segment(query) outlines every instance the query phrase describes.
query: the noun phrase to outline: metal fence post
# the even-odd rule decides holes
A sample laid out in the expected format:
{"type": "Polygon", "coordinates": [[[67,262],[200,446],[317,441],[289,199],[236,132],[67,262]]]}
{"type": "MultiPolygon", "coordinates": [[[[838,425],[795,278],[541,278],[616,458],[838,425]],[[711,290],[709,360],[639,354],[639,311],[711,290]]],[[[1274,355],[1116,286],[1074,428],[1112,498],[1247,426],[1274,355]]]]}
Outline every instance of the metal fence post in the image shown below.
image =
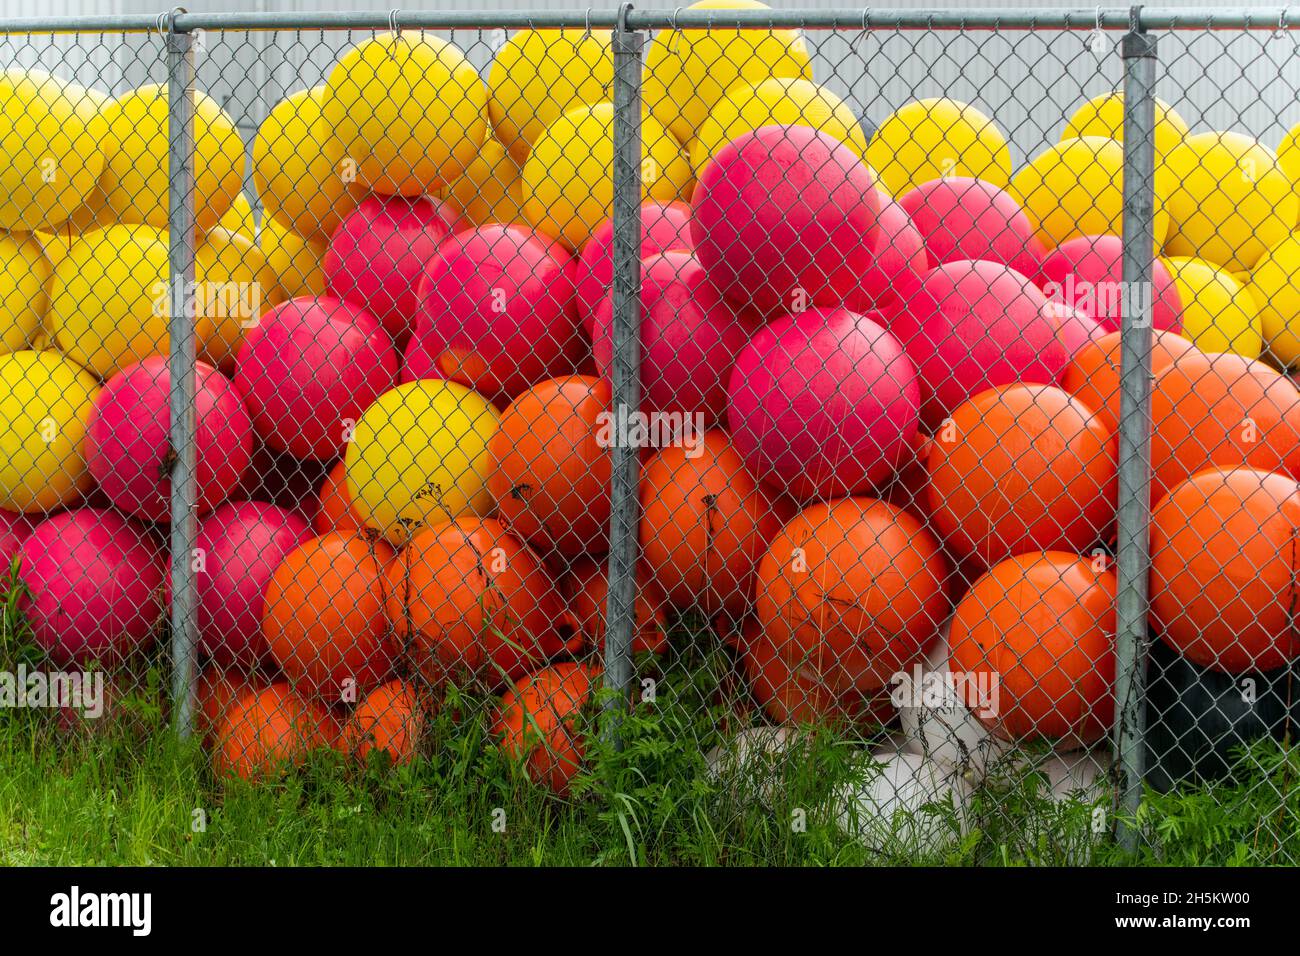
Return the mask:
{"type": "Polygon", "coordinates": [[[1118,435],[1117,602],[1117,646],[1115,750],[1122,775],[1116,836],[1124,849],[1136,849],[1139,833],[1125,818],[1135,815],[1140,805],[1145,764],[1145,736],[1143,705],[1148,638],[1148,596],[1150,493],[1152,295],[1155,146],[1154,129],[1155,39],[1144,32],[1140,22],[1140,7],[1134,7],[1122,48],[1125,71],[1124,94],[1123,256],[1124,304],[1122,319],[1120,422],[1118,435]]]}
{"type": "Polygon", "coordinates": [[[196,495],[196,342],[194,314],[195,238],[193,146],[193,107],[194,65],[192,35],[174,30],[175,12],[168,15],[166,34],[169,93],[169,306],[170,440],[171,451],[171,610],[172,692],[175,728],[183,738],[191,734],[197,638],[197,587],[192,556],[197,534],[196,495]]]}
{"type": "Polygon", "coordinates": [[[641,95],[643,33],[628,30],[626,21],[633,4],[624,3],[613,32],[614,84],[613,244],[612,405],[614,428],[608,603],[604,657],[605,687],[613,691],[606,703],[610,719],[606,727],[614,747],[620,747],[618,712],[626,707],[632,678],[631,646],[633,637],[639,503],[638,499],[639,453],[628,440],[630,422],[639,409],[640,373],[641,95]]]}

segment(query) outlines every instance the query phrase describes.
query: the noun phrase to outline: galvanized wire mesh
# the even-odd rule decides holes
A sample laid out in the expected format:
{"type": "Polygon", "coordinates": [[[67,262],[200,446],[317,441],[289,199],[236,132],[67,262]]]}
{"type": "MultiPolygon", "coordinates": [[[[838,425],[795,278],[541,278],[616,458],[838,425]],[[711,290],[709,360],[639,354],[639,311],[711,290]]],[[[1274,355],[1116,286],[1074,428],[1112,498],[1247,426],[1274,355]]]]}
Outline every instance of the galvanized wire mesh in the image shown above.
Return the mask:
{"type": "Polygon", "coordinates": [[[854,29],[615,28],[504,29],[487,13],[469,30],[180,30],[164,17],[153,34],[6,37],[1,217],[5,288],[0,380],[2,556],[13,568],[5,666],[101,669],[112,692],[192,715],[218,773],[256,778],[319,747],[410,762],[447,743],[430,728],[476,718],[534,780],[564,795],[581,767],[602,683],[655,708],[724,775],[740,774],[827,728],[871,759],[823,795],[825,808],[861,839],[932,850],[966,829],[997,825],[1012,791],[1083,799],[1079,859],[1138,773],[1158,791],[1230,775],[1235,746],[1291,734],[1300,401],[1287,372],[1298,358],[1300,176],[1293,94],[1278,96],[1298,53],[1288,31],[1122,31],[1123,20],[946,30],[864,22],[854,29]],[[192,111],[189,138],[168,122],[192,111]]]}

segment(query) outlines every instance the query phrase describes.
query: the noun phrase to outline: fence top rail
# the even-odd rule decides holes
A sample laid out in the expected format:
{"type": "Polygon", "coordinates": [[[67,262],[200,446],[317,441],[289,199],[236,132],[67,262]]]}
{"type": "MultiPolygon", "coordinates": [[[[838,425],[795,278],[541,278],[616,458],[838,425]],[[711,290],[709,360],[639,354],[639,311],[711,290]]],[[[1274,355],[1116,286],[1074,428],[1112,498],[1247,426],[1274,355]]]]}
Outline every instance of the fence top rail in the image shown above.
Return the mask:
{"type": "MultiPolygon", "coordinates": [[[[1117,7],[1014,9],[875,9],[871,8],[742,10],[632,9],[627,16],[627,28],[638,30],[678,28],[765,29],[800,27],[805,29],[974,30],[1019,29],[1068,30],[1124,29],[1136,18],[1144,30],[1209,29],[1300,30],[1300,7],[1228,7],[1216,8],[1117,7]]],[[[618,20],[619,10],[561,10],[361,11],[188,13],[178,9],[173,13],[133,15],[0,19],[0,34],[93,33],[191,31],[366,30],[387,30],[395,23],[402,29],[505,29],[534,27],[612,29],[618,20]]]]}

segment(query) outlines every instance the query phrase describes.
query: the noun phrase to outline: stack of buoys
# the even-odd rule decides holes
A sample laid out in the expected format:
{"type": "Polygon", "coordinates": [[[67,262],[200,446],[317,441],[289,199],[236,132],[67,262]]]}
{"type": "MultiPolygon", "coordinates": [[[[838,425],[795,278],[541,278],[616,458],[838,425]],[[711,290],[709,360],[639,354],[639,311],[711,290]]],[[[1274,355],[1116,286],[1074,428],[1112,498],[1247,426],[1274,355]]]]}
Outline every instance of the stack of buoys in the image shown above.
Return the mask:
{"type": "MultiPolygon", "coordinates": [[[[483,77],[453,43],[417,31],[374,36],[346,52],[319,86],[294,93],[267,114],[250,149],[261,222],[240,191],[245,152],[234,122],[208,95],[195,93],[197,551],[166,555],[171,486],[166,95],[151,85],[112,98],[32,69],[0,77],[0,558],[17,557],[35,640],[56,660],[119,663],[150,650],[165,618],[169,559],[196,574],[203,722],[218,769],[252,778],[319,745],[413,761],[448,682],[497,693],[501,749],[554,791],[566,794],[583,761],[585,716],[602,682],[613,447],[633,443],[642,455],[634,651],[692,653],[668,640],[671,619],[694,614],[700,643],[721,634],[738,682],[768,721],[878,728],[899,716],[925,740],[884,756],[895,774],[942,783],[960,771],[989,772],[991,751],[1044,740],[1062,752],[1103,744],[1114,720],[1115,537],[1121,319],[1139,304],[1154,317],[1152,628],[1192,674],[1277,674],[1300,655],[1290,623],[1300,504],[1300,393],[1281,370],[1300,360],[1300,153],[1294,132],[1277,152],[1243,134],[1193,131],[1170,105],[1157,104],[1153,287],[1130,291],[1123,282],[1121,96],[1098,96],[1064,119],[1062,139],[1017,169],[994,116],[947,97],[904,103],[868,134],[846,102],[818,81],[799,31],[666,30],[646,56],[641,137],[640,412],[614,408],[613,60],[607,39],[586,30],[523,30],[503,44],[483,77]],[[901,693],[915,675],[938,675],[945,711],[901,693]]],[[[762,8],[750,0],[704,0],[702,8],[762,8]]]]}

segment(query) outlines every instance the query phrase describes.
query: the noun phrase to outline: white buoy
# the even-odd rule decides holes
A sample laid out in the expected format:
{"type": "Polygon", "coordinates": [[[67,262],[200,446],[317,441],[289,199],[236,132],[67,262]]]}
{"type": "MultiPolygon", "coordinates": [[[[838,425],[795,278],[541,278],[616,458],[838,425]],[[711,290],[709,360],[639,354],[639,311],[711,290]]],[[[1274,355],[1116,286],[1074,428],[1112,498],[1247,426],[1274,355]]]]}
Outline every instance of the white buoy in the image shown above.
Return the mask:
{"type": "Polygon", "coordinates": [[[896,753],[866,761],[856,779],[838,789],[834,795],[837,824],[843,832],[868,846],[884,852],[902,854],[916,858],[937,855],[949,847],[966,828],[966,809],[971,790],[966,781],[940,764],[912,753],[896,753]]]}
{"type": "Polygon", "coordinates": [[[900,753],[907,752],[906,747],[907,739],[905,734],[899,730],[889,732],[881,741],[871,747],[870,752],[871,758],[882,762],[885,758],[894,756],[900,753]]]}
{"type": "Polygon", "coordinates": [[[1054,753],[1042,760],[1029,762],[1029,767],[1043,775],[1044,781],[1039,792],[1055,802],[1074,801],[1090,805],[1109,797],[1106,787],[1108,773],[1113,764],[1113,759],[1108,749],[1090,749],[1054,753]]]}
{"type": "Polygon", "coordinates": [[[710,750],[705,757],[708,780],[728,782],[736,794],[768,806],[774,802],[775,789],[782,781],[782,761],[798,737],[798,730],[788,726],[759,726],[745,729],[710,750]]]}
{"type": "Polygon", "coordinates": [[[950,678],[948,667],[949,651],[948,628],[945,624],[935,645],[923,660],[899,675],[894,690],[907,752],[930,758],[954,772],[965,774],[974,781],[982,780],[991,766],[1011,748],[1011,744],[992,735],[967,705],[955,681],[950,678]]]}
{"type": "Polygon", "coordinates": [[[1102,747],[1022,755],[998,767],[996,782],[1036,795],[1042,803],[1032,807],[1017,822],[1018,835],[1028,847],[1049,847],[1049,855],[1070,865],[1086,865],[1091,859],[1095,846],[1105,839],[1111,828],[1109,812],[1112,800],[1108,774],[1114,760],[1108,750],[1102,747]]]}

